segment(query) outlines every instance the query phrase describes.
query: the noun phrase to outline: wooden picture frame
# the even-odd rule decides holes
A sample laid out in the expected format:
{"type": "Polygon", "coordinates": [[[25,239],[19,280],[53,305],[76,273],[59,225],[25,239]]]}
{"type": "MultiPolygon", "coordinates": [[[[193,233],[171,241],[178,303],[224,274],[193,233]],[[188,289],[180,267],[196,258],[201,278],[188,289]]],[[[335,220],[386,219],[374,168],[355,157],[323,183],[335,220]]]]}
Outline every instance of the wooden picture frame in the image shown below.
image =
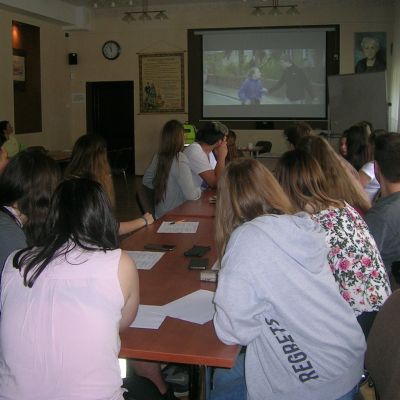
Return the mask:
{"type": "Polygon", "coordinates": [[[185,107],[184,67],[184,52],[175,52],[173,53],[161,53],[139,54],[139,71],[140,93],[140,113],[146,114],[163,113],[185,113],[185,107]]]}

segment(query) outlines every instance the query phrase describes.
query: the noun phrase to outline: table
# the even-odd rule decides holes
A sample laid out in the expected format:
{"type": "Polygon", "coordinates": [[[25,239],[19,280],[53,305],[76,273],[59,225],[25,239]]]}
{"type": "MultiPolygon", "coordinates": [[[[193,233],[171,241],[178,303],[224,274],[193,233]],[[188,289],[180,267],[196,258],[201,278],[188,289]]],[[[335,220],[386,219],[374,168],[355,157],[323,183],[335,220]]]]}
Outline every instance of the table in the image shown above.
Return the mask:
{"type": "Polygon", "coordinates": [[[216,204],[209,202],[210,197],[215,196],[217,191],[208,189],[202,192],[200,199],[191,201],[187,201],[174,209],[165,214],[169,217],[215,217],[216,204]]]}
{"type": "MultiPolygon", "coordinates": [[[[157,305],[163,305],[199,289],[215,290],[215,283],[200,282],[200,271],[189,271],[187,267],[189,260],[182,254],[195,244],[212,246],[211,251],[204,256],[209,258],[210,266],[214,263],[217,258],[214,242],[213,227],[214,219],[207,217],[190,218],[190,221],[199,221],[199,226],[196,234],[156,234],[157,230],[163,220],[173,220],[167,216],[151,225],[142,229],[123,240],[121,247],[126,250],[142,250],[145,243],[175,244],[176,248],[172,252],[167,252],[157,264],[150,270],[139,270],[140,288],[140,304],[157,305]]],[[[233,366],[241,346],[228,346],[219,341],[215,333],[212,320],[203,325],[195,324],[180,320],[167,317],[158,330],[129,328],[121,335],[121,357],[157,361],[204,365],[229,368],[233,366]]]]}
{"type": "Polygon", "coordinates": [[[261,146],[253,146],[252,148],[244,147],[239,147],[238,150],[240,150],[245,153],[249,153],[249,156],[254,157],[258,156],[259,152],[264,148],[261,146]]]}

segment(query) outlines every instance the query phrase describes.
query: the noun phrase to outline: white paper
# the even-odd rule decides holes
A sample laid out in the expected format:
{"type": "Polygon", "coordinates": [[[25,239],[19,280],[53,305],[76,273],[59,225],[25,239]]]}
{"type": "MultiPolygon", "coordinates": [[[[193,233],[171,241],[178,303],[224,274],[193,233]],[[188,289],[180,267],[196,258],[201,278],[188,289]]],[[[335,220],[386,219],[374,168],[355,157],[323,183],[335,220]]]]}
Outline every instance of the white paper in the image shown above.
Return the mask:
{"type": "Polygon", "coordinates": [[[219,259],[217,259],[211,268],[211,270],[217,271],[221,269],[221,265],[220,264],[219,259]]]}
{"type": "Polygon", "coordinates": [[[165,305],[163,311],[165,314],[171,317],[199,324],[203,324],[211,320],[213,317],[215,310],[213,302],[214,292],[205,290],[199,290],[165,305]]]}
{"type": "Polygon", "coordinates": [[[140,251],[127,251],[128,255],[134,260],[137,268],[138,269],[150,270],[161,258],[165,253],[163,252],[140,251]]]}
{"type": "Polygon", "coordinates": [[[163,322],[166,316],[163,311],[163,306],[139,305],[138,312],[134,321],[129,327],[137,328],[158,329],[163,322]]]}
{"type": "Polygon", "coordinates": [[[183,222],[171,223],[175,221],[169,221],[165,222],[162,222],[157,232],[158,233],[196,233],[198,228],[199,222],[183,222]]]}

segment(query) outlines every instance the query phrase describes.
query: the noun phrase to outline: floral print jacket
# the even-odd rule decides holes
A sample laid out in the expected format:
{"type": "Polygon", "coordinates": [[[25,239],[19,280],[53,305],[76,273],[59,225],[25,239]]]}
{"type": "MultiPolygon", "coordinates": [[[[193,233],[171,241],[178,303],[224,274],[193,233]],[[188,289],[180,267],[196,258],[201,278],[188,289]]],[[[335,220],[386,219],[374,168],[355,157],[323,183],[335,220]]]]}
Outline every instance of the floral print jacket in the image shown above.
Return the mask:
{"type": "Polygon", "coordinates": [[[344,208],[330,208],[314,214],[310,217],[321,225],[327,235],[327,242],[330,249],[328,256],[329,264],[342,296],[354,310],[356,317],[365,312],[378,311],[391,292],[388,277],[381,256],[374,240],[366,224],[359,214],[347,203],[344,208]]]}

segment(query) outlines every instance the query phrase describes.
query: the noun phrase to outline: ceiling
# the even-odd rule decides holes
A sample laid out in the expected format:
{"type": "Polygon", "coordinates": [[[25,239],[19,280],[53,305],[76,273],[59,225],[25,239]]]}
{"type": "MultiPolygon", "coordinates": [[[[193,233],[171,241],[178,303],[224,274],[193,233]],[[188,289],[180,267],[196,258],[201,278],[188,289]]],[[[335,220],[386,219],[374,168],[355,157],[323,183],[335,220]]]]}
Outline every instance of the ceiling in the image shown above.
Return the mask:
{"type": "MultiPolygon", "coordinates": [[[[186,5],[190,4],[197,5],[209,3],[249,3],[249,5],[272,5],[273,0],[60,0],[77,6],[92,8],[96,2],[98,8],[114,8],[141,7],[143,1],[148,3],[149,6],[159,5],[164,7],[170,5],[186,5]]],[[[328,6],[333,4],[338,5],[348,5],[352,4],[359,7],[372,6],[378,6],[393,4],[396,0],[278,0],[280,5],[290,4],[322,6],[328,6]]]]}

